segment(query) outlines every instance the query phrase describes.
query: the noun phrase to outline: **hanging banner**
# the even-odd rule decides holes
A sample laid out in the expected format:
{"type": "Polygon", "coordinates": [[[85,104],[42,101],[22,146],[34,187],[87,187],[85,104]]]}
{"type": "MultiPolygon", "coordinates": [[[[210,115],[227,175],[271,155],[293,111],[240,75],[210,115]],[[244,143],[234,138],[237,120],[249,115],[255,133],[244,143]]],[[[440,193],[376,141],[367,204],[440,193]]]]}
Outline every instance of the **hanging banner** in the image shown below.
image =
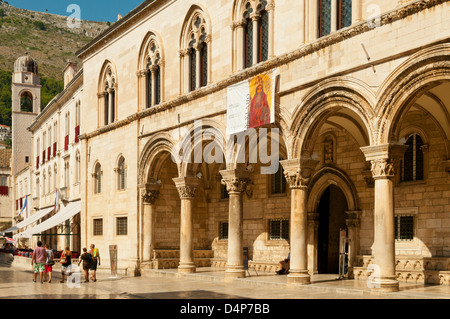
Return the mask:
{"type": "Polygon", "coordinates": [[[256,128],[267,124],[274,123],[275,119],[275,78],[277,70],[272,71],[258,75],[252,78],[228,87],[227,94],[227,135],[243,132],[250,128],[256,128]]]}

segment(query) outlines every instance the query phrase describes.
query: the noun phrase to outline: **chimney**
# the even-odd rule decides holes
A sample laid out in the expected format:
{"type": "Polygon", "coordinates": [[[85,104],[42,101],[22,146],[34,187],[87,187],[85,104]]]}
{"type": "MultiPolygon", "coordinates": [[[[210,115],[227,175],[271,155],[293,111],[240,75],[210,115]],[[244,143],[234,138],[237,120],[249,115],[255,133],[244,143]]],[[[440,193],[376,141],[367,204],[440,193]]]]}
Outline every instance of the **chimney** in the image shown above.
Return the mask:
{"type": "Polygon", "coordinates": [[[64,69],[64,88],[68,87],[67,86],[74,77],[78,71],[78,67],[77,63],[68,61],[68,62],[65,68],[64,69]]]}

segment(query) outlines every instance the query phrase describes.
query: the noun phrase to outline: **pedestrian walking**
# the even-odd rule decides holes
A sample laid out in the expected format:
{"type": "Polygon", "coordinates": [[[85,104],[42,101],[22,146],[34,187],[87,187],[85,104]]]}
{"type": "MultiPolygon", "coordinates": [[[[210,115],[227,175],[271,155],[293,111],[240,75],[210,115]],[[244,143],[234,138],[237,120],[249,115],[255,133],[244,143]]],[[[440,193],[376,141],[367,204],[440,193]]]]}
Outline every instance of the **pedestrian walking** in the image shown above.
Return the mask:
{"type": "Polygon", "coordinates": [[[71,260],[72,254],[69,247],[67,245],[61,255],[61,260],[60,260],[62,267],[61,274],[62,272],[62,280],[59,282],[64,283],[65,279],[65,276],[69,277],[71,275],[72,271],[72,265],[71,260]]]}
{"type": "Polygon", "coordinates": [[[44,247],[46,250],[47,260],[46,258],[44,277],[44,281],[51,283],[52,275],[52,266],[55,264],[54,259],[54,255],[52,250],[50,249],[48,244],[45,244],[44,247]]]}
{"type": "Polygon", "coordinates": [[[43,277],[45,269],[45,265],[47,257],[47,255],[44,247],[42,247],[42,243],[43,242],[39,241],[37,243],[37,247],[34,249],[31,263],[34,268],[34,277],[33,282],[36,282],[38,272],[40,275],[40,279],[42,284],[43,282],[43,277]]]}
{"type": "Polygon", "coordinates": [[[97,247],[96,249],[94,244],[91,244],[89,253],[91,254],[92,258],[90,269],[92,271],[92,275],[91,280],[93,280],[95,283],[96,281],[96,274],[97,266],[100,266],[100,256],[98,248],[97,247]]]}
{"type": "Polygon", "coordinates": [[[89,271],[92,261],[92,259],[90,253],[87,252],[87,248],[83,248],[83,253],[80,257],[80,259],[78,265],[79,266],[82,261],[83,263],[83,268],[85,276],[85,282],[89,282],[89,271]]]}

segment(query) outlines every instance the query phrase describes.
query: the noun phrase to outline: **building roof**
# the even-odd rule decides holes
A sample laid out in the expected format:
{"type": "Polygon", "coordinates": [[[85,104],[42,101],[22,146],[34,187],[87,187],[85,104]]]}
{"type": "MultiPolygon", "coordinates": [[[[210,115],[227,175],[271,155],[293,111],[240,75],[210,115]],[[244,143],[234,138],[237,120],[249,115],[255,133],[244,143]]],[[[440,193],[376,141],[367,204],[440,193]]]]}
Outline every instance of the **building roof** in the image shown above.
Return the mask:
{"type": "Polygon", "coordinates": [[[130,22],[152,4],[157,3],[164,2],[161,0],[145,0],[137,7],[131,11],[122,18],[117,21],[95,38],[83,48],[76,52],[76,56],[80,58],[94,47],[95,45],[99,44],[102,46],[110,40],[105,40],[109,37],[117,30],[133,22],[130,22]]]}
{"type": "Polygon", "coordinates": [[[10,167],[10,165],[12,150],[10,149],[0,149],[0,167],[10,167]]]}

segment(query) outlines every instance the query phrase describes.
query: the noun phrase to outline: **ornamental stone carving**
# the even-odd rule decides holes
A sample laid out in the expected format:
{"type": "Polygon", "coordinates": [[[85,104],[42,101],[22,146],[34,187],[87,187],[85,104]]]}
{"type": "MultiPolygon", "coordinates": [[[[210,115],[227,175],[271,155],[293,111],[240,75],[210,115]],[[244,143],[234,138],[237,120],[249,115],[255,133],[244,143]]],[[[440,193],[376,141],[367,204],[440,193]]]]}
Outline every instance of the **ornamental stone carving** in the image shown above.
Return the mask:
{"type": "Polygon", "coordinates": [[[310,178],[308,177],[303,177],[301,169],[298,169],[298,170],[291,172],[285,170],[284,173],[286,180],[289,185],[291,189],[296,189],[307,188],[309,184],[310,178]]]}
{"type": "Polygon", "coordinates": [[[219,171],[222,177],[221,184],[226,186],[228,193],[241,193],[245,191],[250,182],[250,177],[249,179],[250,172],[245,169],[233,169],[231,170],[227,170],[219,171]]]}
{"type": "Polygon", "coordinates": [[[160,191],[158,190],[144,190],[142,196],[143,199],[146,204],[151,204],[151,205],[155,204],[155,203],[158,198],[160,194],[160,191]]]}
{"type": "Polygon", "coordinates": [[[319,161],[308,158],[306,159],[297,159],[281,161],[280,164],[283,166],[285,178],[291,189],[307,189],[312,175],[315,168],[319,161]]]}
{"type": "Polygon", "coordinates": [[[178,178],[173,178],[173,180],[178,191],[179,195],[181,199],[187,199],[194,198],[195,196],[195,192],[199,184],[200,180],[196,177],[180,177],[178,178]]]}
{"type": "Polygon", "coordinates": [[[374,178],[390,178],[394,176],[395,174],[395,168],[394,170],[395,163],[395,159],[379,159],[371,161],[372,167],[371,165],[371,170],[374,178]]]}
{"type": "Polygon", "coordinates": [[[238,192],[240,193],[245,191],[249,182],[249,178],[243,178],[233,177],[235,178],[223,179],[221,180],[221,184],[226,186],[228,192],[238,192]]]}

